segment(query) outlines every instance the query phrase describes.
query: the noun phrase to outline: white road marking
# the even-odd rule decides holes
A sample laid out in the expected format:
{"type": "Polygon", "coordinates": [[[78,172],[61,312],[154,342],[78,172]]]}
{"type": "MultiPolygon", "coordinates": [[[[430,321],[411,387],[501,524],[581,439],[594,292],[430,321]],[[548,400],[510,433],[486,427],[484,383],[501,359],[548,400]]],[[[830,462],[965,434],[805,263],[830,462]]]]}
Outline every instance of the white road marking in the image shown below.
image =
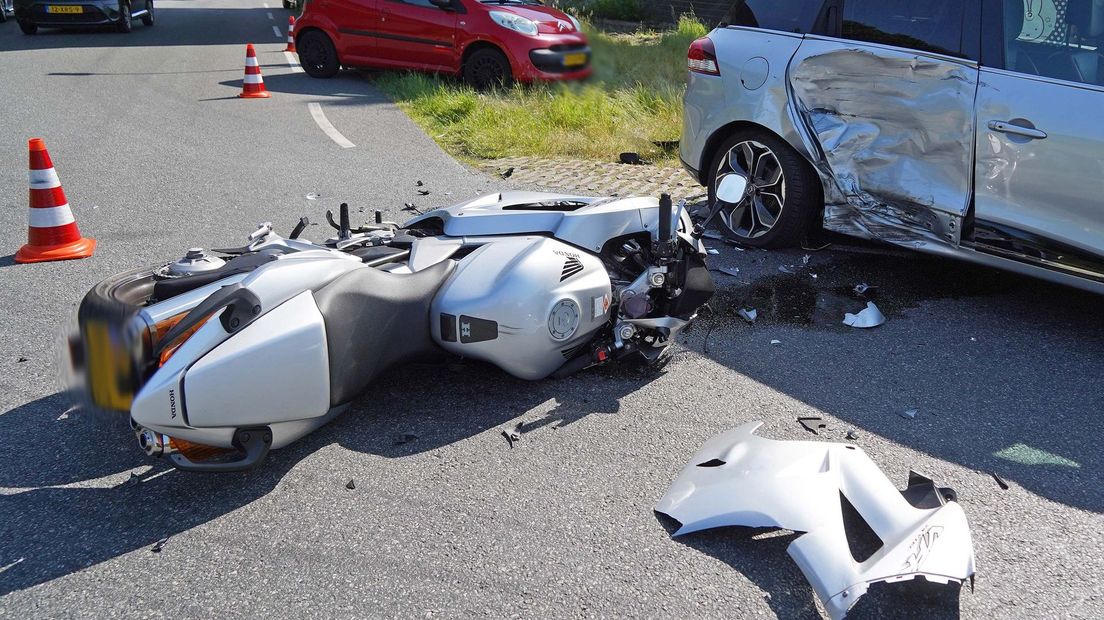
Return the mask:
{"type": "Polygon", "coordinates": [[[342,135],[328,120],[324,114],[319,103],[308,103],[308,108],[317,125],[336,143],[343,148],[353,148],[355,145],[342,135]]]}
{"type": "Polygon", "coordinates": [[[287,61],[293,73],[294,72],[304,72],[298,61],[296,57],[290,52],[285,51],[284,54],[287,61]]]}
{"type": "Polygon", "coordinates": [[[274,25],[272,28],[274,33],[277,38],[282,39],[284,38],[284,36],[280,31],[278,27],[274,25]]]}
{"type": "Polygon", "coordinates": [[[267,12],[266,14],[268,19],[273,20],[274,20],[274,17],[272,13],[271,12],[267,12]]]}

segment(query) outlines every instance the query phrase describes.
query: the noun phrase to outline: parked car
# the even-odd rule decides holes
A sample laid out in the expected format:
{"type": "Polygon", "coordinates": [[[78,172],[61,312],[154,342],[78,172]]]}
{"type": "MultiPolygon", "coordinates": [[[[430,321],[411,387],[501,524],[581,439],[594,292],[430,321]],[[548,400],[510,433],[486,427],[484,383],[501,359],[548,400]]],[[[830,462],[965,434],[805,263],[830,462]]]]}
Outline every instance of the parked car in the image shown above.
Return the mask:
{"type": "Polygon", "coordinates": [[[28,35],[34,35],[40,26],[47,27],[64,27],[106,25],[114,25],[118,31],[126,33],[132,31],[133,19],[139,19],[147,26],[154,25],[154,0],[15,0],[15,16],[22,32],[28,35]]]}
{"type": "Polygon", "coordinates": [[[14,15],[13,0],[0,0],[0,23],[3,23],[7,21],[9,15],[14,15]]]}
{"type": "Polygon", "coordinates": [[[565,80],[585,78],[591,74],[589,44],[576,18],[533,0],[313,0],[305,4],[303,16],[296,23],[296,45],[302,67],[311,77],[326,78],[334,76],[342,66],[412,69],[461,75],[470,83],[481,88],[510,81],[565,80]]]}
{"type": "Polygon", "coordinates": [[[1104,0],[738,0],[723,25],[693,43],[688,53],[689,82],[685,103],[681,157],[686,168],[714,193],[718,178],[734,172],[750,177],[754,190],[753,206],[726,213],[725,232],[749,246],[776,247],[798,244],[818,221],[829,230],[1009,269],[1104,293],[1104,124],[1097,119],[1104,102],[1104,0]]]}

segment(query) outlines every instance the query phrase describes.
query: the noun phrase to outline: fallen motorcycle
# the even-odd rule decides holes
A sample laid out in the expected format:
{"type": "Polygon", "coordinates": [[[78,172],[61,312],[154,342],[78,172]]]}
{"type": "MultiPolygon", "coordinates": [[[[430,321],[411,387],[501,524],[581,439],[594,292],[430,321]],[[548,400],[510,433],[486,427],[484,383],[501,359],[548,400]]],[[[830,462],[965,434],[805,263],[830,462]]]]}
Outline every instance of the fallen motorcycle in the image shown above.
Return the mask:
{"type": "MultiPolygon", "coordinates": [[[[571,374],[591,366],[630,358],[656,364],[714,291],[700,239],[706,222],[726,204],[720,199],[704,221],[695,224],[681,202],[675,207],[669,198],[594,198],[542,193],[507,192],[428,212],[400,225],[383,221],[377,211],[374,223],[353,228],[344,204],[337,223],[326,214],[337,234],[317,245],[299,238],[308,223],[304,217],[286,239],[263,223],[242,248],[207,251],[193,249],[173,263],[121,273],[96,285],[82,300],[77,316],[79,335],[69,339],[69,356],[76,384],[94,407],[128,414],[140,446],[150,455],[165,456],[180,470],[233,471],[254,467],[273,449],[283,447],[323,425],[363,392],[377,375],[399,364],[445,353],[489,362],[517,377],[530,380],[571,374]]],[[[733,202],[746,199],[746,180],[735,177],[721,194],[733,202]]]]}

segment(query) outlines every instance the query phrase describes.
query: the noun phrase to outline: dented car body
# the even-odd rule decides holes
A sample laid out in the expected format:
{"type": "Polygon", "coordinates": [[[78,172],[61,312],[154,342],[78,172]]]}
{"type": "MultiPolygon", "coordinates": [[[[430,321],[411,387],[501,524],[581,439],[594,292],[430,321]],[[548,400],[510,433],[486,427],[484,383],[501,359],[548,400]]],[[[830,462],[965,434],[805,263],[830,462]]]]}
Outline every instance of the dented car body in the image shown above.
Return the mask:
{"type": "Polygon", "coordinates": [[[972,541],[964,513],[950,489],[937,488],[931,480],[912,472],[907,489],[899,492],[860,448],[844,444],[803,441],[776,441],[754,435],[761,422],[752,422],[713,437],[698,451],[656,506],[656,511],[679,522],[674,536],[722,526],[774,527],[802,533],[787,549],[832,618],[841,619],[873,583],[902,581],[919,578],[938,583],[961,583],[975,575],[972,541]],[[853,550],[860,530],[874,533],[858,558],[853,550]]]}
{"type": "Polygon", "coordinates": [[[685,167],[711,190],[720,176],[742,167],[753,180],[766,181],[754,226],[734,224],[729,230],[752,245],[774,247],[793,243],[778,229],[801,216],[832,231],[985,264],[1104,293],[1104,124],[1097,119],[1104,104],[1104,0],[737,0],[728,20],[691,48],[681,156],[685,167]],[[819,183],[817,200],[799,191],[803,165],[819,183]],[[767,157],[739,157],[748,144],[765,151],[767,157]]]}

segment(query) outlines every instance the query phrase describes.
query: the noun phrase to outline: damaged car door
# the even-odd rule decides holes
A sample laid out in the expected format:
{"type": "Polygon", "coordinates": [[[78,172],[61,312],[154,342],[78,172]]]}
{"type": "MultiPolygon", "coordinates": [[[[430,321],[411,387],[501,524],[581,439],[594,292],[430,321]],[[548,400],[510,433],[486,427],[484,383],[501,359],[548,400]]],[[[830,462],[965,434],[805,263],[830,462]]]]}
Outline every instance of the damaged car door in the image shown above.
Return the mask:
{"type": "Polygon", "coordinates": [[[795,113],[825,184],[825,227],[838,232],[931,250],[947,244],[957,245],[970,204],[973,185],[975,120],[974,103],[978,85],[979,7],[977,1],[947,0],[851,0],[833,4],[838,37],[807,35],[790,64],[789,77],[795,113]]]}
{"type": "Polygon", "coordinates": [[[984,25],[984,58],[978,95],[975,200],[976,250],[1104,282],[1104,241],[1100,226],[1104,213],[1104,127],[1097,118],[1104,106],[1104,0],[986,0],[984,25]]]}

